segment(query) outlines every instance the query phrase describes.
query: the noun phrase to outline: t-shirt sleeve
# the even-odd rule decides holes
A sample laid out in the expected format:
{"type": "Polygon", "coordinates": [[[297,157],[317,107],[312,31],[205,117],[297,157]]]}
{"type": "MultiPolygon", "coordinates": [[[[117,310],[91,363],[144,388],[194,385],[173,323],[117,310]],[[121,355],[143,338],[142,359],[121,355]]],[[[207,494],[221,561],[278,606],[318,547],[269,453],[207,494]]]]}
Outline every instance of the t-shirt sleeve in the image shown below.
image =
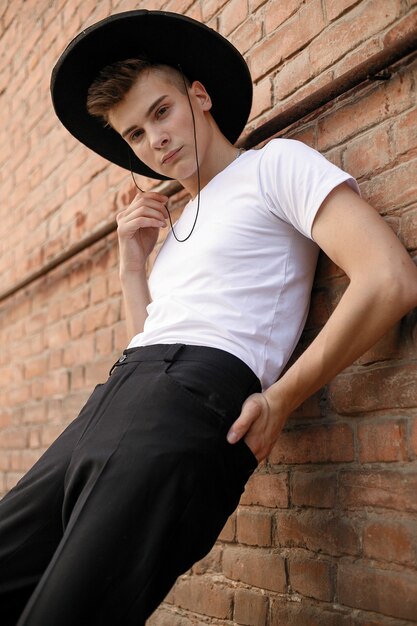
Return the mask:
{"type": "Polygon", "coordinates": [[[311,239],[311,232],[314,219],[322,203],[330,192],[341,183],[346,182],[360,195],[358,184],[354,178],[327,160],[323,155],[299,141],[287,139],[277,139],[269,142],[265,148],[260,162],[259,175],[259,183],[268,209],[279,218],[291,224],[304,235],[311,239]]]}

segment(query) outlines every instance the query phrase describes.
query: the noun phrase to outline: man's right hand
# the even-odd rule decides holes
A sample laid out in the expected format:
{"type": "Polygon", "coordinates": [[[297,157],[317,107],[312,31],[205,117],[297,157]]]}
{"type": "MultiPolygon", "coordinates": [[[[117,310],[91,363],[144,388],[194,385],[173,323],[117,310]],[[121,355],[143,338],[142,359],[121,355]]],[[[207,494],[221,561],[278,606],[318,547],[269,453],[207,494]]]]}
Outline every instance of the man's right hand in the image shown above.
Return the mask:
{"type": "Polygon", "coordinates": [[[168,197],[155,192],[143,192],[139,191],[131,204],[117,215],[118,235],[120,254],[120,272],[133,272],[144,269],[147,259],[157,242],[159,229],[167,226],[168,212],[166,205],[168,197]]]}

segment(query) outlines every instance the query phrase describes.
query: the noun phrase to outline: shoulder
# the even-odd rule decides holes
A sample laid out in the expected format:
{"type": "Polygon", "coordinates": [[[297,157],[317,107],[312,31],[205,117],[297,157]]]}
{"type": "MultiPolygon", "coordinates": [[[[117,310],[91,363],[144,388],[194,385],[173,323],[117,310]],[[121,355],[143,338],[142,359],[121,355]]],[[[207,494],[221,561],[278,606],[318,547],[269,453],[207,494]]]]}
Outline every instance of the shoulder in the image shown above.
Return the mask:
{"type": "Polygon", "coordinates": [[[280,173],[284,176],[295,177],[305,177],[308,171],[319,169],[325,169],[334,167],[323,155],[313,148],[300,141],[292,139],[279,138],[271,140],[259,150],[259,167],[267,172],[274,173],[280,173]]]}
{"type": "Polygon", "coordinates": [[[264,158],[283,157],[288,157],[300,155],[317,155],[324,159],[316,150],[298,140],[282,138],[271,139],[267,144],[258,150],[264,158]]]}

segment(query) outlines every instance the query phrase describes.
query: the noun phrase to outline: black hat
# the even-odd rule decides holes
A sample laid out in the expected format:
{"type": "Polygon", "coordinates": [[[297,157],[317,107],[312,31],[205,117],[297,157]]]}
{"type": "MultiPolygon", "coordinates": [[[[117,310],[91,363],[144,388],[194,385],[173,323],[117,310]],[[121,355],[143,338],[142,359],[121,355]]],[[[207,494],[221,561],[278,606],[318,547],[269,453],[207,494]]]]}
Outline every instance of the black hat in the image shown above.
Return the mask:
{"type": "Polygon", "coordinates": [[[104,19],[84,30],[69,43],[53,69],[51,80],[51,91],[53,104],[58,117],[71,134],[88,147],[105,158],[129,170],[158,179],[166,179],[162,175],[153,171],[137,158],[117,132],[89,114],[86,109],[87,91],[101,69],[116,62],[145,55],[151,62],[180,67],[190,81],[198,80],[203,83],[212,99],[212,114],[221,131],[231,143],[235,142],[243,130],[249,116],[252,100],[252,84],[249,70],[242,56],[230,42],[209,27],[188,17],[174,13],[159,11],[136,10],[116,14],[104,19]]]}

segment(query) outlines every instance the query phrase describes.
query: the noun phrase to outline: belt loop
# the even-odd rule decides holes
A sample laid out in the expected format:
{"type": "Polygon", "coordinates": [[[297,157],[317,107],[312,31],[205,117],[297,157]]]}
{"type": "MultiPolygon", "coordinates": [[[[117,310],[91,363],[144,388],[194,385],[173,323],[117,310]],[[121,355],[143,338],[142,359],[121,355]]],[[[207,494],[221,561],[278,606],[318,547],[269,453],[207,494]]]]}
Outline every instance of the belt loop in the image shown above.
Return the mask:
{"type": "Polygon", "coordinates": [[[112,366],[109,372],[109,376],[111,376],[115,368],[126,360],[127,356],[125,353],[112,365],[112,366]]]}
{"type": "Polygon", "coordinates": [[[175,361],[175,358],[180,351],[185,347],[184,344],[173,344],[168,347],[163,359],[166,362],[170,362],[175,361]]]}

